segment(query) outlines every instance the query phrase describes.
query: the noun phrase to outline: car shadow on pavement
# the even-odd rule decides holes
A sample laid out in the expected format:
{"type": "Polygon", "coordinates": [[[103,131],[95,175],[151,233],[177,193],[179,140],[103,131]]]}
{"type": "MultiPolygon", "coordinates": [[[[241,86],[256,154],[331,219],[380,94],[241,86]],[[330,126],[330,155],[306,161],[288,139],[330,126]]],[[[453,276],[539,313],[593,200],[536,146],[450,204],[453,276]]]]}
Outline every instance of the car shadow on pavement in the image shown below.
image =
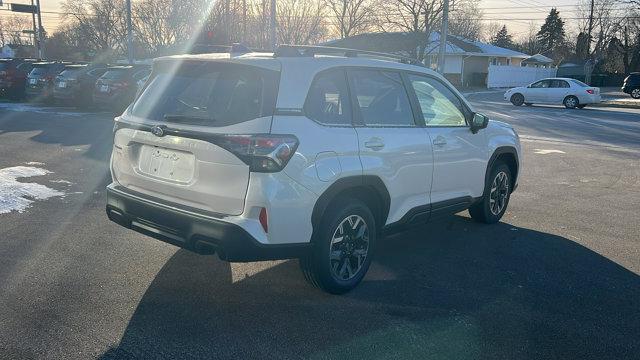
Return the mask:
{"type": "Polygon", "coordinates": [[[5,112],[0,115],[0,135],[15,132],[21,132],[40,131],[29,138],[34,141],[46,144],[59,144],[63,146],[78,146],[89,145],[88,149],[84,152],[84,156],[97,160],[108,162],[112,145],[113,116],[103,114],[81,113],[63,116],[56,114],[19,112],[5,112]]]}
{"type": "Polygon", "coordinates": [[[387,238],[379,246],[376,259],[365,280],[357,289],[343,296],[328,295],[305,284],[295,260],[280,262],[248,276],[238,273],[251,266],[230,265],[213,257],[199,256],[183,250],[177,251],[159,272],[142,298],[119,342],[102,355],[102,359],[157,358],[296,358],[493,359],[613,359],[634,358],[640,351],[640,280],[638,275],[567,238],[505,224],[480,225],[461,215],[387,238]]]}

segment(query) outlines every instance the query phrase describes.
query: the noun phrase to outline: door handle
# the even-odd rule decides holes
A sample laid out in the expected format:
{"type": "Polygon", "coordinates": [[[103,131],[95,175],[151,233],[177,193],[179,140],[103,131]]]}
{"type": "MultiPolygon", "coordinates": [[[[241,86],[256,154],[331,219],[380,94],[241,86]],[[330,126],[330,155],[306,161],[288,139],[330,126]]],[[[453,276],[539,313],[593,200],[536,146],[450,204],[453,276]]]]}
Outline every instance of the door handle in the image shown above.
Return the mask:
{"type": "Polygon", "coordinates": [[[364,146],[373,150],[381,150],[385,145],[381,138],[372,138],[364,143],[364,146]]]}
{"type": "Polygon", "coordinates": [[[447,144],[446,138],[445,138],[442,136],[437,136],[432,142],[434,146],[443,146],[447,144]]]}

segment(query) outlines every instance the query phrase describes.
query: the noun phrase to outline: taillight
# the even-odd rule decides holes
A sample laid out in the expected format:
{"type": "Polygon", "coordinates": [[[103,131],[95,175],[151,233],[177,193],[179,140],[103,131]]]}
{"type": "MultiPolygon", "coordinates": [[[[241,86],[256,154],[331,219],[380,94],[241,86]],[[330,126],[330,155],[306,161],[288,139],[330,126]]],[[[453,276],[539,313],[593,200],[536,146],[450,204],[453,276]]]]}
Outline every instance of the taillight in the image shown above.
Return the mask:
{"type": "Polygon", "coordinates": [[[594,90],[592,89],[587,89],[586,92],[590,94],[594,94],[594,90]]]}
{"type": "Polygon", "coordinates": [[[292,135],[222,135],[214,142],[218,145],[231,152],[248,165],[250,166],[250,171],[257,172],[277,172],[282,170],[287,164],[295,152],[298,146],[298,139],[292,135]]]}

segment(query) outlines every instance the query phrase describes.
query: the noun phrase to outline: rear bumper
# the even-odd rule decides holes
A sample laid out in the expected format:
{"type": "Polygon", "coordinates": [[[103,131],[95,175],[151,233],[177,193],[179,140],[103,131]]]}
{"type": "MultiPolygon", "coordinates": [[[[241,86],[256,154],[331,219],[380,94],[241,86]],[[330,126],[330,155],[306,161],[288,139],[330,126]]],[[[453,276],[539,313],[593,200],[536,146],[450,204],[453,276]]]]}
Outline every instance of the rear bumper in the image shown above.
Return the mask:
{"type": "Polygon", "coordinates": [[[107,202],[106,211],[109,219],[123,226],[154,238],[200,254],[209,254],[218,253],[220,259],[233,262],[240,262],[297,258],[305,255],[309,249],[310,244],[306,243],[296,244],[276,244],[266,245],[259,242],[239,225],[225,221],[223,216],[217,217],[213,215],[198,213],[192,209],[166,203],[161,200],[132,192],[114,184],[107,186],[107,202]]]}

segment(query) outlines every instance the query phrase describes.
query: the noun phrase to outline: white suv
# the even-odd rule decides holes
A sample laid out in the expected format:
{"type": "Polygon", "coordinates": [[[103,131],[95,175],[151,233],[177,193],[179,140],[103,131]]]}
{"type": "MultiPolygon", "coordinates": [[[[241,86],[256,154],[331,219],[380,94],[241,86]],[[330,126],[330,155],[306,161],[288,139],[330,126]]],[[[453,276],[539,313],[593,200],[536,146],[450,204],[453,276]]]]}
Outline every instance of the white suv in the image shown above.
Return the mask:
{"type": "Polygon", "coordinates": [[[441,76],[423,67],[390,60],[375,54],[346,50],[338,57],[334,48],[281,46],[275,54],[256,53],[191,55],[160,58],[155,61],[152,75],[134,103],[115,122],[111,169],[113,181],[107,188],[107,215],[112,221],[155,238],[203,254],[217,253],[221,259],[233,262],[298,258],[308,282],[332,293],[343,293],[355,287],[365,276],[381,234],[424,223],[439,216],[468,209],[473,219],[490,224],[498,221],[504,213],[520,172],[521,150],[519,139],[512,127],[474,112],[465,99],[441,76]]]}

